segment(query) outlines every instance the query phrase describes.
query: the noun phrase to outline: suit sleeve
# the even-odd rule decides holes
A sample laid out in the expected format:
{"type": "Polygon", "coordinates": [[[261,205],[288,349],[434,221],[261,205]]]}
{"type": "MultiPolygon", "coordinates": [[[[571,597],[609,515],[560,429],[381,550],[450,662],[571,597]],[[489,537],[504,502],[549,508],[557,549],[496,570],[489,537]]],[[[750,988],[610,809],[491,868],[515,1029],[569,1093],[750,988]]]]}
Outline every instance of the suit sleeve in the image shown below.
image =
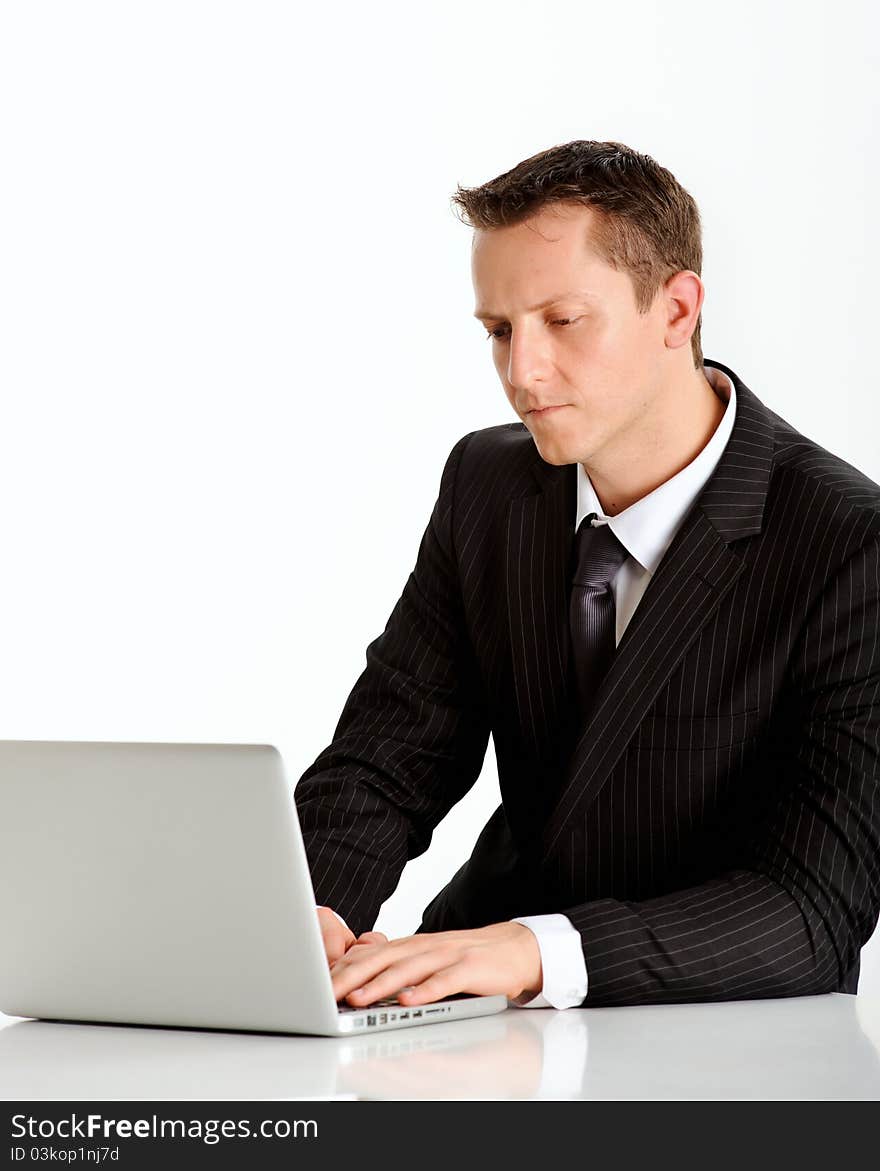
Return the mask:
{"type": "Polygon", "coordinates": [[[877,925],[880,905],[880,546],[876,538],[849,556],[808,613],[789,666],[793,714],[790,729],[773,754],[772,791],[743,833],[733,859],[740,864],[701,884],[642,901],[603,899],[563,910],[580,932],[590,982],[585,1005],[744,999],[818,994],[837,990],[877,925]]]}
{"type": "Polygon", "coordinates": [[[443,469],[438,497],[421,540],[414,567],[382,633],[366,648],[366,666],[347,698],[331,742],[296,783],[295,798],[316,899],[339,913],[356,935],[372,927],[382,904],[395,890],[405,863],[428,849],[434,828],[473,785],[481,770],[489,738],[489,717],[465,623],[452,535],[456,474],[471,434],[456,442],[443,469]]]}

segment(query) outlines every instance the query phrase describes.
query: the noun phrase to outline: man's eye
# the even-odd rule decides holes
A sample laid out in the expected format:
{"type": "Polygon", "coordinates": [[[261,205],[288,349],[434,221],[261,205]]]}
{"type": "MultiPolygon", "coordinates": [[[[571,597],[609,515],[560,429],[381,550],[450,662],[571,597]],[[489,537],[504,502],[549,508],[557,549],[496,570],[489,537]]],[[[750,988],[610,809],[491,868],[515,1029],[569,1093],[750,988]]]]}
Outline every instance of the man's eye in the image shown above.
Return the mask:
{"type": "MultiPolygon", "coordinates": [[[[505,335],[502,331],[506,330],[506,326],[500,326],[488,332],[486,336],[490,339],[501,340],[505,335]]],[[[566,326],[574,323],[578,319],[554,319],[549,324],[566,326]]]]}

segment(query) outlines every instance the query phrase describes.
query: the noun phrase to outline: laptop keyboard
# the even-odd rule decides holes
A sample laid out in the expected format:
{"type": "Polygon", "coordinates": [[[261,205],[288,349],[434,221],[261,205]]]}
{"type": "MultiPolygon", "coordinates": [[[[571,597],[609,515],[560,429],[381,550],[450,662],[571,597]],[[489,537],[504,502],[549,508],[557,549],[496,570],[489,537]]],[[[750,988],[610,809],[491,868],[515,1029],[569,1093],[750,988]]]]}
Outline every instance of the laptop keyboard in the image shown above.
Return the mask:
{"type": "Polygon", "coordinates": [[[338,1003],[337,1006],[340,1013],[362,1012],[366,1009],[371,1009],[393,1005],[398,1006],[400,1003],[396,997],[392,996],[378,1000],[367,1005],[359,1006],[353,1006],[346,1003],[338,1003]]]}
{"type": "MultiPolygon", "coordinates": [[[[430,1007],[430,1003],[423,1006],[402,1006],[396,996],[390,996],[363,1006],[352,1006],[344,1002],[342,1003],[337,1002],[337,1007],[340,1013],[362,1012],[388,1006],[425,1008],[430,1007]]],[[[443,1002],[465,999],[474,999],[476,994],[466,993],[456,993],[442,998],[443,1002]]]]}

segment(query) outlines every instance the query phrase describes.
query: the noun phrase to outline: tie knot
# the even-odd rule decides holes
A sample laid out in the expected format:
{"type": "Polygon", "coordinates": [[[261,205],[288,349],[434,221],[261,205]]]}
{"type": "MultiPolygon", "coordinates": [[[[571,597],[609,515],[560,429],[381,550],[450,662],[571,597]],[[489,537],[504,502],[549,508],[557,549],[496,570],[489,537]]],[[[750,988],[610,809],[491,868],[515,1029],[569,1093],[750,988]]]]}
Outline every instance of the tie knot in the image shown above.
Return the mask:
{"type": "Polygon", "coordinates": [[[583,519],[578,529],[575,540],[576,552],[576,566],[573,580],[577,585],[601,588],[608,586],[613,580],[620,567],[628,556],[628,552],[606,523],[593,527],[591,521],[598,514],[592,513],[583,519]]]}

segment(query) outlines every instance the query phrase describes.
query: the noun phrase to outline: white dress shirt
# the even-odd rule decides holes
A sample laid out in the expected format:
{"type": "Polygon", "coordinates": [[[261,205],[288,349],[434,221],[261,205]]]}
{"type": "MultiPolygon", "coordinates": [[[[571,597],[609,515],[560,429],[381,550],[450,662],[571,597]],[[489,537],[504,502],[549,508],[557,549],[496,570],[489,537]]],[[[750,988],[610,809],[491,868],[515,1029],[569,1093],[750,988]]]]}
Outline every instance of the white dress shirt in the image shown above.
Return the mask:
{"type": "MultiPolygon", "coordinates": [[[[606,517],[584,466],[578,463],[576,477],[577,503],[575,533],[585,515],[597,513],[596,524],[607,523],[628,553],[612,584],[616,613],[616,646],[619,642],[656,569],[700,491],[716,468],[732,431],[736,407],[735,389],[730,379],[720,371],[704,365],[703,372],[718,397],[728,406],[711,439],[690,464],[648,494],[613,517],[606,517]]],[[[588,992],[588,976],[579,932],[563,913],[519,917],[512,920],[528,927],[536,937],[541,958],[543,981],[541,992],[529,999],[518,998],[508,1002],[515,1007],[564,1009],[582,1004],[588,992]]]]}
{"type": "MultiPolygon", "coordinates": [[[[730,379],[720,371],[704,365],[703,372],[719,398],[728,406],[709,442],[687,466],[648,494],[613,517],[606,517],[583,464],[577,465],[577,506],[575,533],[585,515],[597,513],[595,524],[607,523],[629,554],[612,583],[616,612],[616,642],[617,646],[656,569],[700,491],[716,468],[732,431],[736,407],[735,389],[730,379]]],[[[520,917],[513,920],[530,928],[537,938],[542,964],[543,988],[533,999],[509,1001],[517,1007],[551,1007],[559,1009],[580,1005],[587,995],[588,976],[579,933],[563,913],[520,917]]]]}

